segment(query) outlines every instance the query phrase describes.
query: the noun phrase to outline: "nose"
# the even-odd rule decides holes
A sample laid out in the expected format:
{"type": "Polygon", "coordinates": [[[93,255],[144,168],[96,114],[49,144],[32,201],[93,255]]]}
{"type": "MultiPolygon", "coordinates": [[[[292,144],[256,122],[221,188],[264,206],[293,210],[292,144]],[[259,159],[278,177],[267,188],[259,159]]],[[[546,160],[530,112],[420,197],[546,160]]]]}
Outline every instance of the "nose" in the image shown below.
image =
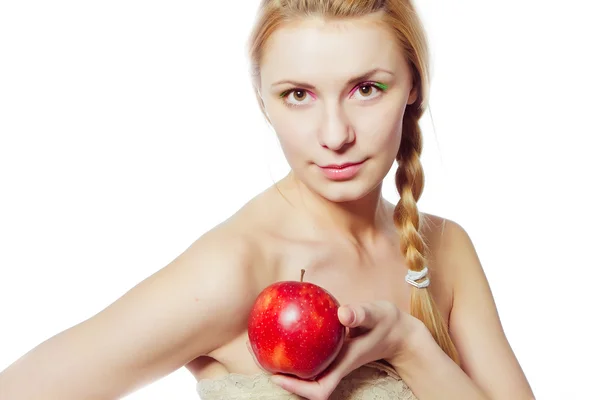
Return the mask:
{"type": "Polygon", "coordinates": [[[319,143],[324,147],[334,151],[340,151],[346,146],[354,142],[355,138],[355,133],[345,112],[342,107],[335,106],[325,111],[323,123],[319,132],[319,143]]]}

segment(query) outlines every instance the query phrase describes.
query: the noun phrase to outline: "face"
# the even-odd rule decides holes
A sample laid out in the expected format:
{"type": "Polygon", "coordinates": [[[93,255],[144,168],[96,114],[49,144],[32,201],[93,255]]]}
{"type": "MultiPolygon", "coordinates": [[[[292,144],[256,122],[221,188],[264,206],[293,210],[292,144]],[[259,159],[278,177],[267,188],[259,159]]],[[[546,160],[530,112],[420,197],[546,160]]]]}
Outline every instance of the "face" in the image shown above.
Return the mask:
{"type": "Polygon", "coordinates": [[[262,58],[260,90],[266,113],[277,135],[295,177],[309,189],[332,201],[339,202],[358,200],[379,187],[395,161],[402,135],[402,122],[406,105],[414,103],[418,92],[412,88],[412,79],[409,67],[393,34],[380,23],[380,17],[372,15],[350,20],[326,21],[319,19],[307,19],[296,21],[278,29],[269,39],[262,58]]]}

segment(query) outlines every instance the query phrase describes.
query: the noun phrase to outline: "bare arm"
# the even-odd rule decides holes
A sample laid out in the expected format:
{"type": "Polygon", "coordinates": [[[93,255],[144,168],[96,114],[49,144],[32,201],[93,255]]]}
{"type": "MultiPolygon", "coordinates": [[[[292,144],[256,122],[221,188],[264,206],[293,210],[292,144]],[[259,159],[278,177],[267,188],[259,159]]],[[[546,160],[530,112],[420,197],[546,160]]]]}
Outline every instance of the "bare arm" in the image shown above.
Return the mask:
{"type": "Polygon", "coordinates": [[[60,333],[37,346],[0,373],[0,397],[13,400],[54,399],[113,399],[120,398],[178,369],[198,356],[206,354],[230,340],[237,332],[249,310],[254,295],[251,288],[252,277],[249,265],[253,253],[247,242],[240,238],[226,236],[224,232],[212,231],[202,237],[171,263],[136,286],[112,304],[91,318],[60,333]]]}
{"type": "Polygon", "coordinates": [[[461,358],[461,368],[457,365],[442,351],[429,334],[422,335],[413,356],[395,366],[419,398],[424,400],[441,398],[450,399],[533,399],[534,395],[518,362],[504,334],[490,288],[471,240],[462,227],[451,221],[446,221],[442,251],[439,257],[454,274],[454,298],[450,321],[450,331],[461,358]]]}

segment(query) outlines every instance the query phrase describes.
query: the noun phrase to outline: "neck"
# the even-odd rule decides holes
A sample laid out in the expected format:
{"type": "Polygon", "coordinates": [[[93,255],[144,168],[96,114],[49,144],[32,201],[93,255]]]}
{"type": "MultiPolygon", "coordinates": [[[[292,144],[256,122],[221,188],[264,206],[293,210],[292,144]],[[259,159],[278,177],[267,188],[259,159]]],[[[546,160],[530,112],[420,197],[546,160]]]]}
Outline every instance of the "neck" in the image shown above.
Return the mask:
{"type": "Polygon", "coordinates": [[[307,212],[310,216],[311,221],[315,221],[317,226],[328,231],[332,231],[356,244],[373,243],[378,235],[389,226],[391,217],[385,200],[382,196],[382,184],[378,186],[368,194],[360,199],[347,202],[334,202],[324,198],[313,192],[290,173],[282,182],[284,187],[289,188],[292,195],[291,200],[295,205],[299,205],[302,212],[307,212]]]}

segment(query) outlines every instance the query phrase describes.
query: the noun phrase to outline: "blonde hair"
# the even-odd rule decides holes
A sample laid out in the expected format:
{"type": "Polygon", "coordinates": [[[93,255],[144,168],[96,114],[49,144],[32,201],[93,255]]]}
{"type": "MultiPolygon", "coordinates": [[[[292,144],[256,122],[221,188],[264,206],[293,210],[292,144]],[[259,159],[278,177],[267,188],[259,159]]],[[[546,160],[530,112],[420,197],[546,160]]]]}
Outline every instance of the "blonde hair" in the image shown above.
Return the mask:
{"type": "MultiPolygon", "coordinates": [[[[421,234],[422,220],[416,205],[424,189],[424,174],[420,158],[422,150],[422,137],[419,121],[427,106],[429,83],[429,62],[428,47],[424,29],[413,5],[410,0],[263,0],[259,9],[257,19],[249,40],[249,53],[251,64],[251,72],[256,95],[263,113],[266,114],[259,90],[260,84],[260,64],[266,43],[272,33],[283,24],[297,18],[313,16],[328,18],[347,18],[358,17],[377,12],[382,12],[382,21],[394,32],[403,53],[411,69],[414,87],[418,88],[417,100],[411,105],[407,105],[404,116],[402,140],[397,155],[398,168],[396,174],[396,186],[401,198],[394,210],[394,222],[401,235],[401,247],[409,269],[415,271],[421,271],[425,268],[427,246],[421,234]]],[[[417,288],[412,286],[410,313],[422,321],[429,330],[438,344],[455,362],[459,363],[458,353],[451,339],[444,319],[434,301],[428,288],[417,288]]]]}

